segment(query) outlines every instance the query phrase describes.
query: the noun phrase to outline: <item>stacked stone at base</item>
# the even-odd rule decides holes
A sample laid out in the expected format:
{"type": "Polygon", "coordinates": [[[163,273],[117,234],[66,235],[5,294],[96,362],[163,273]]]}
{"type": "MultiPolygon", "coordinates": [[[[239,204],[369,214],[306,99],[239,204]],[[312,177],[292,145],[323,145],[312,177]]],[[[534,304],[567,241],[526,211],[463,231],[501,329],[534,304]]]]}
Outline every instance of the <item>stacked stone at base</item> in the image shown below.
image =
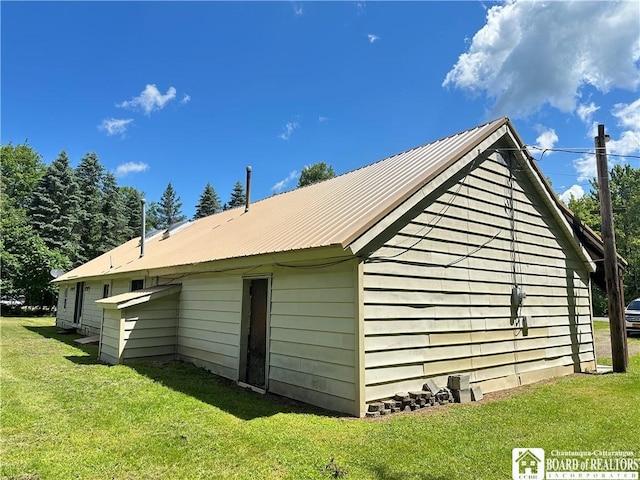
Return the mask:
{"type": "Polygon", "coordinates": [[[467,403],[472,401],[472,396],[470,386],[470,375],[466,374],[461,374],[459,375],[452,375],[448,377],[448,387],[452,393],[454,401],[457,403],[467,403]]]}

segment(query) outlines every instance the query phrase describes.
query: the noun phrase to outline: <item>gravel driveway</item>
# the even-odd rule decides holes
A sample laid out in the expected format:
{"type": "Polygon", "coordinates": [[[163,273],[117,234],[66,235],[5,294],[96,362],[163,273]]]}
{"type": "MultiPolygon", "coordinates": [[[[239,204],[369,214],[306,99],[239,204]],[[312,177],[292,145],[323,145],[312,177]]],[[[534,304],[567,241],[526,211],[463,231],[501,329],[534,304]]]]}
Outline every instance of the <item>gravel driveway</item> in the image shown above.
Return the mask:
{"type": "MultiPolygon", "coordinates": [[[[594,323],[594,336],[597,359],[607,358],[611,359],[611,342],[608,322],[595,320],[594,323]]],[[[630,357],[640,353],[640,335],[635,335],[627,338],[628,352],[630,357]]]]}

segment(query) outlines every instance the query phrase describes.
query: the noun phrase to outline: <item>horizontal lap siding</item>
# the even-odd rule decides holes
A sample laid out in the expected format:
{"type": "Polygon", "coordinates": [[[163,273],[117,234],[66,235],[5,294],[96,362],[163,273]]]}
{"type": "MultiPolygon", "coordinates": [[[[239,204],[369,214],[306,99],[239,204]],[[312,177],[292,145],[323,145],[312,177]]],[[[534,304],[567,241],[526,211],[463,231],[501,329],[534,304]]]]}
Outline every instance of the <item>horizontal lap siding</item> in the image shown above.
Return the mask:
{"type": "Polygon", "coordinates": [[[113,296],[129,292],[131,287],[131,280],[125,280],[119,279],[114,281],[113,279],[111,287],[110,296],[113,296]]]}
{"type": "Polygon", "coordinates": [[[525,336],[520,324],[512,326],[510,300],[514,280],[509,209],[508,170],[503,164],[489,159],[468,175],[462,187],[454,186],[380,247],[364,265],[365,377],[367,401],[388,397],[399,391],[420,388],[428,377],[445,383],[447,374],[466,372],[487,391],[536,380],[547,375],[567,373],[593,363],[594,357],[588,282],[588,273],[559,226],[522,172],[515,174],[514,191],[516,254],[516,280],[527,295],[519,315],[530,317],[525,336]]]}
{"type": "Polygon", "coordinates": [[[199,275],[184,279],[181,290],[178,352],[182,358],[221,376],[234,380],[238,380],[238,371],[240,343],[240,328],[242,304],[242,277],[199,275]]]}
{"type": "Polygon", "coordinates": [[[333,410],[355,413],[355,315],[354,264],[349,262],[334,267],[299,270],[279,270],[273,275],[271,297],[269,366],[269,390],[273,392],[333,410]]]}
{"type": "MultiPolygon", "coordinates": [[[[99,334],[101,327],[103,315],[103,309],[96,304],[95,301],[101,299],[103,295],[103,282],[87,282],[85,285],[83,304],[80,330],[84,333],[91,335],[99,334]]],[[[67,303],[69,306],[69,298],[67,303]]],[[[75,303],[75,296],[73,299],[75,303]]]]}
{"type": "Polygon", "coordinates": [[[74,303],[72,300],[72,294],[71,290],[72,284],[67,283],[59,286],[58,299],[56,314],[56,325],[59,327],[67,328],[71,326],[73,322],[74,303]],[[65,290],[67,298],[66,307],[65,306],[65,290]]]}
{"type": "Polygon", "coordinates": [[[114,364],[119,363],[121,354],[120,345],[120,328],[121,322],[120,315],[121,311],[114,309],[105,309],[104,323],[101,334],[100,359],[110,364],[114,364]]]}
{"type": "Polygon", "coordinates": [[[176,353],[177,333],[177,311],[179,294],[173,294],[136,306],[125,309],[123,313],[124,319],[123,339],[124,343],[123,358],[127,359],[154,356],[172,355],[176,353]]]}

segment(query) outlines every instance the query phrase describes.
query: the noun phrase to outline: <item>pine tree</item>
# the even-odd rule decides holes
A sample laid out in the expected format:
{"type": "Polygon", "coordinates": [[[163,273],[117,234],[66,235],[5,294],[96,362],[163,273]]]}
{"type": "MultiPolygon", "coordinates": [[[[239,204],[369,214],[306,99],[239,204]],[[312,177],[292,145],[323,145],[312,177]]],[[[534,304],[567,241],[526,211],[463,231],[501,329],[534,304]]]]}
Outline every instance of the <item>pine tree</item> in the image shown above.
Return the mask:
{"type": "Polygon", "coordinates": [[[237,181],[234,186],[231,195],[229,202],[225,206],[225,210],[234,208],[244,206],[246,202],[246,198],[243,184],[239,181],[237,181]]]}
{"type": "Polygon", "coordinates": [[[158,208],[159,228],[169,228],[172,224],[184,221],[186,218],[181,211],[182,204],[170,182],[164,191],[162,196],[158,204],[158,208]]]}
{"type": "Polygon", "coordinates": [[[54,250],[58,250],[72,261],[73,265],[79,265],[79,191],[75,173],[70,166],[66,152],[62,151],[58,157],[49,165],[45,174],[38,183],[32,195],[28,211],[33,229],[42,239],[47,247],[54,250]]]}
{"type": "Polygon", "coordinates": [[[128,240],[140,236],[141,232],[141,201],[144,197],[144,193],[132,187],[124,186],[119,188],[122,197],[125,223],[123,237],[124,240],[128,240]]]}
{"type": "Polygon", "coordinates": [[[194,216],[194,219],[205,217],[219,212],[221,208],[219,197],[209,182],[205,188],[199,199],[199,203],[196,207],[196,212],[194,216]]]}
{"type": "Polygon", "coordinates": [[[110,250],[128,239],[127,234],[127,225],[125,215],[125,208],[121,191],[118,187],[115,176],[111,173],[108,173],[104,176],[102,194],[103,201],[102,208],[102,216],[103,222],[101,230],[101,236],[100,245],[103,252],[110,250]]]}
{"type": "Polygon", "coordinates": [[[147,233],[155,230],[159,230],[166,227],[160,217],[160,208],[158,202],[151,201],[153,202],[148,203],[146,207],[146,217],[145,228],[147,233]]]}
{"type": "Polygon", "coordinates": [[[81,160],[76,170],[80,195],[79,224],[80,240],[79,261],[85,262],[105,252],[106,248],[101,242],[103,238],[104,215],[103,210],[102,186],[104,174],[104,169],[95,153],[91,152],[86,154],[81,160]]]}

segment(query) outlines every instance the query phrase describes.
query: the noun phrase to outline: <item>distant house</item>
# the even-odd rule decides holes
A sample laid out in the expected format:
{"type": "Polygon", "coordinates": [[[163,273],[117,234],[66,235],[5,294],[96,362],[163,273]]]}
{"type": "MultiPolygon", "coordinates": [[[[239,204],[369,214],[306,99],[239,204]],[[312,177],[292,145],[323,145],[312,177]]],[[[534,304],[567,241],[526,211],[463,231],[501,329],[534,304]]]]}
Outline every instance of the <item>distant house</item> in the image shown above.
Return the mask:
{"type": "Polygon", "coordinates": [[[391,397],[397,392],[419,389],[429,377],[444,385],[449,374],[468,372],[472,382],[488,392],[595,368],[590,292],[593,261],[508,119],[504,118],[404,152],[321,183],[284,193],[253,203],[248,211],[241,207],[147,235],[143,257],[139,237],[55,279],[60,289],[56,324],[100,336],[100,358],[113,364],[140,357],[165,356],[193,363],[242,384],[356,416],[363,416],[369,402],[391,397]]]}

